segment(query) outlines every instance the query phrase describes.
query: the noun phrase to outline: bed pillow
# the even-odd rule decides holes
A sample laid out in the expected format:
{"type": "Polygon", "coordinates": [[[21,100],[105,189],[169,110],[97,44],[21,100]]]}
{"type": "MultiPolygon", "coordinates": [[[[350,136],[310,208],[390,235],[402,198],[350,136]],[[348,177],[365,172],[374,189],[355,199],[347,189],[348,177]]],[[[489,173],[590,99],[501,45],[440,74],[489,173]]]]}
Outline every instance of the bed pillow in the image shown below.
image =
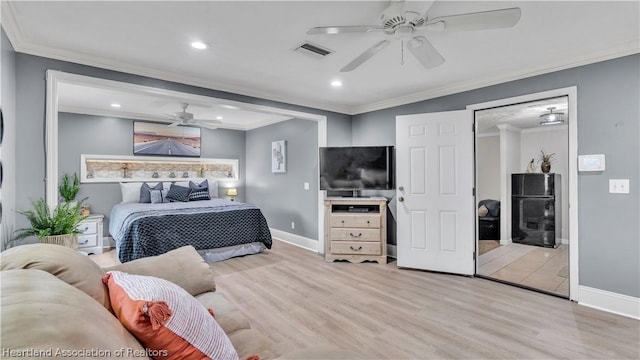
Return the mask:
{"type": "Polygon", "coordinates": [[[157,183],[154,187],[149,186],[145,181],[141,186],[139,196],[139,203],[152,203],[150,191],[153,190],[157,190],[161,191],[163,188],[163,183],[161,182],[157,183]]]}
{"type": "Polygon", "coordinates": [[[154,352],[161,353],[163,358],[233,359],[238,360],[238,355],[231,342],[209,311],[192,296],[177,285],[166,280],[149,276],[133,275],[117,271],[109,271],[102,279],[109,289],[109,294],[115,314],[126,329],[130,331],[143,345],[154,352]]]}
{"type": "Polygon", "coordinates": [[[129,182],[125,183],[120,183],[122,198],[122,203],[135,203],[139,201],[140,196],[140,192],[142,184],[141,182],[129,182]]]}
{"type": "Polygon", "coordinates": [[[210,198],[219,198],[218,189],[218,182],[214,180],[210,179],[206,179],[208,180],[209,188],[209,192],[210,198]]]}
{"type": "Polygon", "coordinates": [[[164,190],[150,190],[150,203],[156,204],[157,203],[162,203],[164,202],[164,198],[163,194],[164,190]]]}
{"type": "Polygon", "coordinates": [[[189,182],[189,188],[192,190],[189,196],[189,201],[210,200],[208,180],[207,182],[206,178],[201,184],[197,184],[192,181],[189,182]]]}
{"type": "Polygon", "coordinates": [[[185,202],[189,201],[189,196],[192,191],[189,187],[180,186],[173,184],[170,188],[167,194],[166,198],[171,202],[185,202]]]}

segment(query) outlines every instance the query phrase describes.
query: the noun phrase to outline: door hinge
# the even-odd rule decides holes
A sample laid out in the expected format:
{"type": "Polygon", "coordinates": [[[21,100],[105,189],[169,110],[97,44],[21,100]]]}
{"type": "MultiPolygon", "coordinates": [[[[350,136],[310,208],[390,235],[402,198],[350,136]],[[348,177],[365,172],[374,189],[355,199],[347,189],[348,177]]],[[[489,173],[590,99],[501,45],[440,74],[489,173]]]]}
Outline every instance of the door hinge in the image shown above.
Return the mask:
{"type": "Polygon", "coordinates": [[[473,260],[477,259],[476,258],[476,253],[474,250],[473,255],[473,260]]]}
{"type": "Polygon", "coordinates": [[[472,189],[472,195],[475,196],[476,194],[476,190],[474,186],[472,189]]]}

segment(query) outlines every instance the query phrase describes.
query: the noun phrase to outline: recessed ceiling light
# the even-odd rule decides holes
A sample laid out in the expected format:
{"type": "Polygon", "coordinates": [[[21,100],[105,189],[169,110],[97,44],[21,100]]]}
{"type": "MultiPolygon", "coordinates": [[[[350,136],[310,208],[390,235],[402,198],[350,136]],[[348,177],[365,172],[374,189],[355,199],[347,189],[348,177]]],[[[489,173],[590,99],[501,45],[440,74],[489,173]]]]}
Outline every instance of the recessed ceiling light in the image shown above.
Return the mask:
{"type": "Polygon", "coordinates": [[[223,117],[221,116],[216,116],[216,120],[223,120],[223,117]]]}
{"type": "Polygon", "coordinates": [[[331,82],[331,86],[336,87],[341,87],[343,85],[341,81],[339,80],[335,80],[331,82]]]}
{"type": "Polygon", "coordinates": [[[193,48],[202,50],[207,48],[207,45],[205,43],[198,41],[194,41],[196,42],[192,42],[191,45],[193,48]]]}
{"type": "Polygon", "coordinates": [[[110,106],[114,108],[120,108],[121,106],[120,104],[116,103],[111,103],[110,106]]]}

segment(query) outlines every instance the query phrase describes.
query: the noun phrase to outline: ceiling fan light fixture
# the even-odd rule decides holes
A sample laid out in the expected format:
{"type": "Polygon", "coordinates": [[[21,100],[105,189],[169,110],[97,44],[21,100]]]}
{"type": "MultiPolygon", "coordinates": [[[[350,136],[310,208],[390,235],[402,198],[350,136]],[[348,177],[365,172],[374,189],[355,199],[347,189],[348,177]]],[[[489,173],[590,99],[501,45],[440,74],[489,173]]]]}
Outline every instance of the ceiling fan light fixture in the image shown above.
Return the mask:
{"type": "Polygon", "coordinates": [[[555,113],[552,111],[556,108],[554,107],[548,107],[549,113],[547,113],[540,115],[540,118],[544,120],[540,122],[540,125],[554,125],[564,123],[564,121],[562,118],[563,113],[559,112],[555,113]]]}

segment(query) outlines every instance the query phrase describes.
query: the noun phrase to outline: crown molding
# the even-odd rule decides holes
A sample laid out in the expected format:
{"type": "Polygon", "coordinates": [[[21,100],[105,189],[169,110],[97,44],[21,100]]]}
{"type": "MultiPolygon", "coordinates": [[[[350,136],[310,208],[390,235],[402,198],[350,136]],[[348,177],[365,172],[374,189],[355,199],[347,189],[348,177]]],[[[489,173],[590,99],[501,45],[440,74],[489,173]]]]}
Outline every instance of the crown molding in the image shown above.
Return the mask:
{"type": "Polygon", "coordinates": [[[576,58],[571,61],[560,63],[550,64],[533,69],[514,72],[510,74],[496,78],[488,78],[477,81],[462,82],[449,86],[421,92],[406,96],[391,99],[351,108],[353,115],[380,110],[413,103],[481,88],[526,78],[604,61],[626,56],[640,53],[640,43],[637,41],[632,41],[609,51],[593,54],[591,56],[576,58]]]}

